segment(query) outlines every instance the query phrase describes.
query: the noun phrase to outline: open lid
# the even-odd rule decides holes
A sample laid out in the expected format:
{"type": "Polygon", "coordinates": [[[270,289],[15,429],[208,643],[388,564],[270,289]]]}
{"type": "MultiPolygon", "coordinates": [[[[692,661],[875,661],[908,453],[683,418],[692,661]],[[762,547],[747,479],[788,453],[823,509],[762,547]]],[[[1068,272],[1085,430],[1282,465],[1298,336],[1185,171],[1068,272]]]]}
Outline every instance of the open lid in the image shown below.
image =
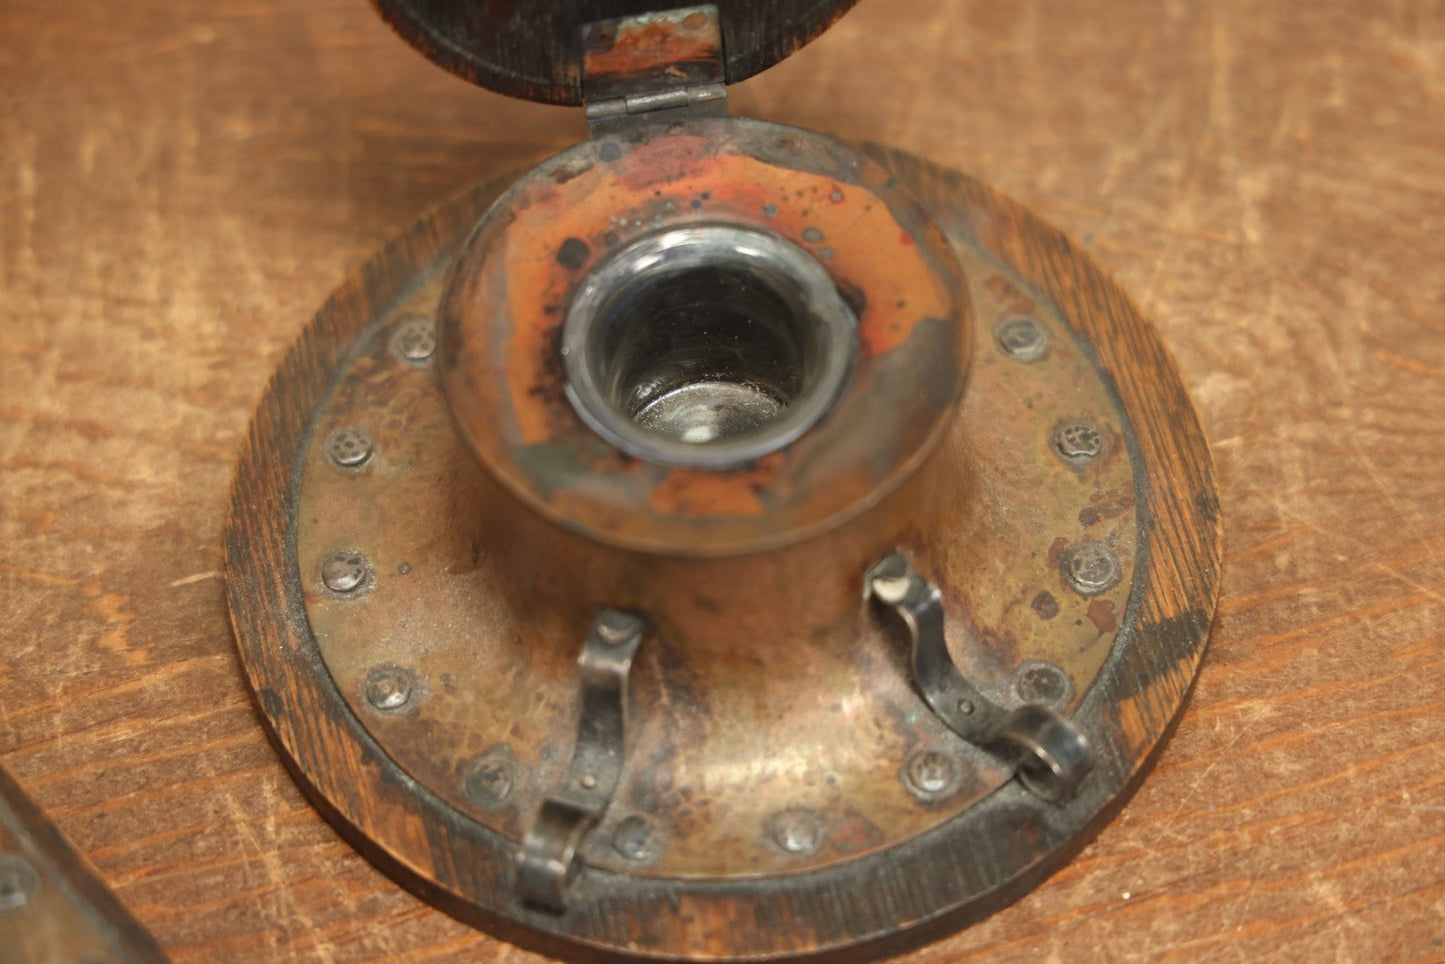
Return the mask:
{"type": "MultiPolygon", "coordinates": [[[[434,62],[469,81],[507,95],[547,103],[576,106],[581,104],[582,27],[591,23],[688,5],[688,0],[372,0],[384,19],[408,42],[434,62]]],[[[820,34],[858,0],[717,0],[725,59],[725,82],[739,82],[777,63],[820,34]]]]}

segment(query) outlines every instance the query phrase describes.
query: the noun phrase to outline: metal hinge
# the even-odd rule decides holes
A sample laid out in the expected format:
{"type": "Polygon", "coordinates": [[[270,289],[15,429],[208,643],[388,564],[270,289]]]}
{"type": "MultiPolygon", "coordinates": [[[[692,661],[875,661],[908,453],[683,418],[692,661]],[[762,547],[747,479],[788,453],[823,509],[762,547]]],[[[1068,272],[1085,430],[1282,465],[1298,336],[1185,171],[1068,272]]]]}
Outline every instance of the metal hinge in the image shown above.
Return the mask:
{"type": "Polygon", "coordinates": [[[643,637],[644,625],[638,617],[607,608],[599,610],[579,656],[580,716],[572,758],[561,785],[540,807],[516,857],[517,892],[525,900],[559,913],[567,908],[567,891],[582,865],[581,845],[609,808],[621,777],[626,749],[630,667],[643,637]]]}
{"type": "Polygon", "coordinates": [[[583,28],[583,99],[591,133],[595,136],[640,117],[652,120],[660,112],[668,112],[668,116],[727,116],[722,38],[716,6],[710,5],[675,9],[592,23],[583,28]]]}
{"type": "Polygon", "coordinates": [[[965,739],[1009,765],[1025,788],[1046,801],[1058,803],[1066,801],[1093,767],[1093,754],[1086,737],[1076,725],[1045,705],[1029,703],[1010,710],[991,701],[956,667],[945,640],[943,599],[937,587],[913,570],[903,555],[895,551],[871,569],[865,581],[870,597],[894,611],[907,627],[911,636],[914,684],[923,698],[943,723],[965,739]]]}

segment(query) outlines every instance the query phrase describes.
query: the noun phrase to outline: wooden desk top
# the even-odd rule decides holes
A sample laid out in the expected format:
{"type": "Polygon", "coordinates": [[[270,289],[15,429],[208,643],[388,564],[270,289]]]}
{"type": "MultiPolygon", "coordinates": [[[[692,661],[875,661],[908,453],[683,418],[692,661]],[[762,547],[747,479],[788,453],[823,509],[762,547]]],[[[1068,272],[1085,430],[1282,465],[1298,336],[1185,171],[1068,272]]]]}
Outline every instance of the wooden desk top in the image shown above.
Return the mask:
{"type": "MultiPolygon", "coordinates": [[[[1155,773],[1114,823],[1070,865],[1012,908],[915,956],[921,962],[964,958],[1445,960],[1445,8],[1433,0],[1139,4],[1118,0],[867,0],[816,44],[732,93],[735,111],[904,148],[981,176],[1081,240],[1156,319],[1194,394],[1220,470],[1227,562],[1221,612],[1193,701],[1155,773]]],[[[220,538],[228,485],[249,416],[272,369],[322,298],[376,246],[455,191],[586,133],[578,112],[509,101],[445,76],[392,36],[362,0],[78,0],[0,8],[0,757],[176,960],[538,959],[431,910],[383,877],[339,839],[294,787],[253,712],[231,639],[222,592],[220,538]]]]}

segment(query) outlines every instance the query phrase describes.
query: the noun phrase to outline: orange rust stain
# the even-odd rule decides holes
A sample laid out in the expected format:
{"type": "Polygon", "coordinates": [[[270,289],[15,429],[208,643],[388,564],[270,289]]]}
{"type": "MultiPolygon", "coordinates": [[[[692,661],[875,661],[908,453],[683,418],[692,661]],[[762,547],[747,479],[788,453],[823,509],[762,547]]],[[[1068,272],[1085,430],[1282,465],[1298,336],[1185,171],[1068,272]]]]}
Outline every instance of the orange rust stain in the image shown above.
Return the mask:
{"type": "MultiPolygon", "coordinates": [[[[717,48],[708,34],[684,32],[667,23],[651,23],[640,29],[620,31],[611,48],[605,51],[590,51],[587,56],[587,70],[591,73],[618,75],[628,75],[652,72],[664,64],[686,62],[704,62],[716,56],[717,48]]],[[[695,32],[701,24],[684,21],[683,27],[695,32]]]]}
{"type": "Polygon", "coordinates": [[[674,469],[654,490],[649,500],[650,508],[657,513],[670,516],[685,516],[715,518],[755,518],[763,515],[764,507],[758,493],[769,485],[776,469],[776,460],[769,459],[753,470],[734,473],[718,473],[686,469],[674,469]]]}
{"type": "Polygon", "coordinates": [[[511,347],[504,365],[511,406],[522,442],[527,445],[543,444],[550,436],[552,427],[551,408],[539,396],[545,389],[551,353],[547,347],[556,343],[553,331],[564,320],[561,311],[548,315],[547,305],[562,305],[562,292],[558,290],[556,273],[547,261],[555,262],[555,252],[564,239],[559,239],[549,252],[530,244],[508,244],[505,275],[508,305],[512,318],[511,347]]]}
{"type": "MultiPolygon", "coordinates": [[[[814,254],[843,290],[862,294],[858,333],[865,356],[882,355],[904,344],[922,319],[950,317],[955,309],[953,296],[912,237],[909,244],[880,249],[874,239],[908,235],[885,205],[862,185],[844,193],[832,179],[773,166],[743,154],[720,153],[706,137],[677,134],[640,145],[612,163],[602,163],[534,188],[507,228],[499,276],[487,288],[504,291],[511,325],[503,367],[518,439],[524,445],[542,444],[576,423],[563,397],[560,360],[556,356],[559,330],[574,287],[609,250],[659,228],[711,221],[743,222],[777,233],[814,254]],[[557,258],[562,244],[575,237],[588,245],[586,258],[557,258]],[[841,192],[844,200],[828,204],[816,203],[841,192]]],[[[729,513],[756,513],[756,505],[730,504],[729,513]]],[[[473,310],[489,310],[485,298],[473,310]]]]}
{"type": "Polygon", "coordinates": [[[1091,622],[1103,633],[1115,632],[1119,625],[1114,603],[1107,599],[1094,599],[1090,604],[1087,611],[1087,615],[1091,622]]]}
{"type": "Polygon", "coordinates": [[[949,318],[953,307],[950,293],[914,244],[892,251],[880,250],[873,239],[895,235],[909,237],[886,207],[861,188],[842,193],[833,182],[811,174],[768,167],[750,157],[730,156],[718,159],[720,179],[711,192],[715,200],[736,208],[737,214],[783,236],[814,254],[842,288],[862,293],[865,307],[859,319],[859,335],[865,355],[881,355],[907,342],[916,324],[926,317],[949,318]],[[777,209],[776,216],[760,218],[761,209],[771,202],[777,209]],[[813,203],[840,194],[843,199],[827,204],[813,203]]]}
{"type": "Polygon", "coordinates": [[[853,853],[875,845],[882,840],[882,835],[876,826],[859,814],[849,813],[838,821],[829,831],[829,838],[836,848],[846,853],[853,853]]]}
{"type": "Polygon", "coordinates": [[[1081,524],[1087,527],[1107,519],[1111,519],[1133,510],[1136,504],[1136,497],[1131,489],[1120,492],[1100,494],[1093,497],[1089,505],[1081,509],[1078,517],[1081,524]]]}
{"type": "Polygon", "coordinates": [[[1058,566],[1062,554],[1068,543],[1064,537],[1056,537],[1051,544],[1047,557],[1049,566],[1054,567],[1058,566]]]}

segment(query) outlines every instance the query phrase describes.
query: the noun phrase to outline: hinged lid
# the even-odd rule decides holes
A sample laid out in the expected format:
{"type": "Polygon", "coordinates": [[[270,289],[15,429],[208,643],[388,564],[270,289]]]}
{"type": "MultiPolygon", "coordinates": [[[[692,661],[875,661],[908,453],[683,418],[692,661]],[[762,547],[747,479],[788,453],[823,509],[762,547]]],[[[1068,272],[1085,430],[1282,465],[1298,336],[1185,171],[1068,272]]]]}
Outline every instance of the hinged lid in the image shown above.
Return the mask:
{"type": "MultiPolygon", "coordinates": [[[[686,0],[372,0],[384,19],[406,40],[434,62],[469,81],[510,96],[550,103],[576,106],[582,103],[582,28],[590,23],[685,5],[686,0]]],[[[737,83],[775,64],[820,34],[857,0],[724,0],[717,3],[722,31],[726,83],[737,83]]]]}

